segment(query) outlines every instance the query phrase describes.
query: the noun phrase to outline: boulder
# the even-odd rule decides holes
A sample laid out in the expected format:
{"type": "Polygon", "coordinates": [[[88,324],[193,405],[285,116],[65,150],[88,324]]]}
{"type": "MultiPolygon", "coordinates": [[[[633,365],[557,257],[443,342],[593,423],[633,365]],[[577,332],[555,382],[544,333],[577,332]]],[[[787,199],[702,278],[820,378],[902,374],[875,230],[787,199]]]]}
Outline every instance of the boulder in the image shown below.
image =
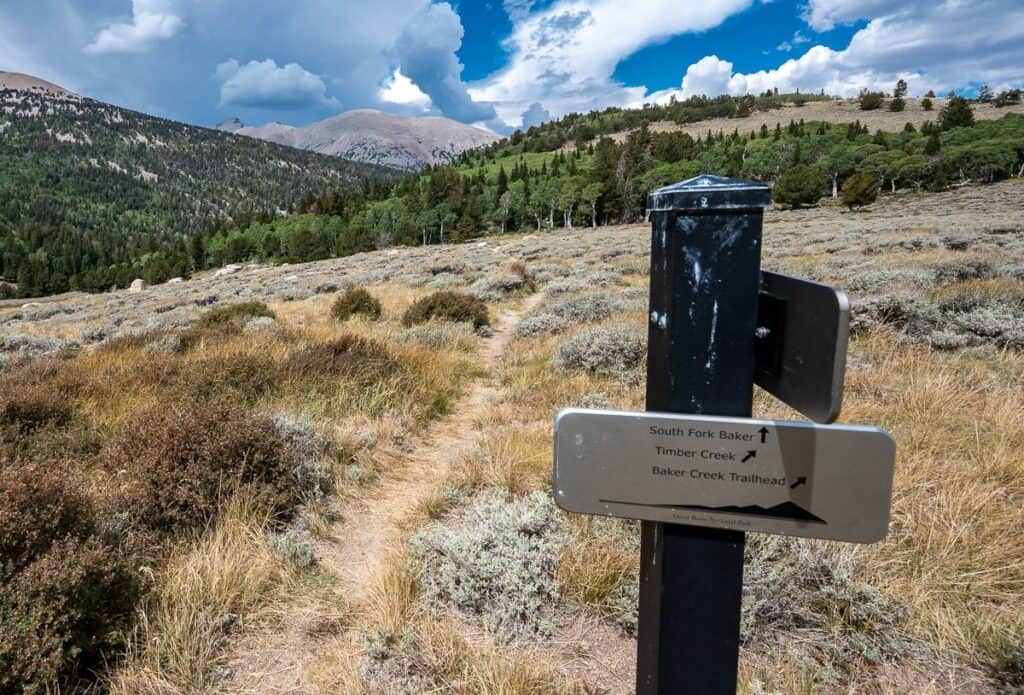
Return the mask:
{"type": "Polygon", "coordinates": [[[183,278],[181,277],[175,277],[168,280],[168,284],[178,284],[183,282],[183,278]]]}
{"type": "Polygon", "coordinates": [[[143,279],[137,278],[129,285],[128,291],[135,293],[140,292],[146,289],[147,285],[143,279]]]}
{"type": "Polygon", "coordinates": [[[220,277],[234,274],[241,270],[241,266],[236,264],[230,264],[220,269],[215,272],[215,277],[220,277]]]}

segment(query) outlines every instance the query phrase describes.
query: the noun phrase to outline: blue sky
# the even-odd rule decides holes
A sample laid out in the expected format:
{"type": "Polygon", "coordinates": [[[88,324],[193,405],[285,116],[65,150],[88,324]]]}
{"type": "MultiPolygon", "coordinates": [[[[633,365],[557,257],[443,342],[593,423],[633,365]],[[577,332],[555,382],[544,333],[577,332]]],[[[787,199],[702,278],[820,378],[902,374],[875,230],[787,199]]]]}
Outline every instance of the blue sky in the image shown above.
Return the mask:
{"type": "Polygon", "coordinates": [[[665,101],[697,94],[754,93],[773,88],[853,95],[862,88],[889,89],[900,77],[909,81],[911,93],[969,91],[984,81],[997,89],[1024,85],[1024,4],[1017,0],[698,0],[449,0],[294,0],[270,3],[233,0],[0,0],[0,69],[36,74],[91,97],[205,126],[235,115],[252,125],[274,120],[300,125],[353,108],[376,108],[409,115],[438,114],[504,132],[573,111],[665,101]]]}

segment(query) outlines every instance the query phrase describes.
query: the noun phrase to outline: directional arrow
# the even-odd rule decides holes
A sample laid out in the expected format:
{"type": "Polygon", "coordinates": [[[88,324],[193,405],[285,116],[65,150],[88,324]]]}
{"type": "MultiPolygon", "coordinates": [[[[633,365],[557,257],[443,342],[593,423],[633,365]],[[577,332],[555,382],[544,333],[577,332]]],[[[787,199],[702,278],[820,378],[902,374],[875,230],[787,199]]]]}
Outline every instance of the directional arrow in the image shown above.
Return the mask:
{"type": "Polygon", "coordinates": [[[757,454],[757,450],[752,450],[748,451],[746,456],[743,458],[741,462],[746,462],[752,458],[756,458],[757,454]]]}
{"type": "Polygon", "coordinates": [[[802,476],[797,478],[795,482],[790,485],[790,489],[794,489],[801,485],[806,484],[807,480],[806,476],[802,476]]]}
{"type": "Polygon", "coordinates": [[[761,443],[765,443],[767,434],[769,433],[769,431],[766,427],[762,427],[758,432],[760,433],[761,437],[761,443]]]}

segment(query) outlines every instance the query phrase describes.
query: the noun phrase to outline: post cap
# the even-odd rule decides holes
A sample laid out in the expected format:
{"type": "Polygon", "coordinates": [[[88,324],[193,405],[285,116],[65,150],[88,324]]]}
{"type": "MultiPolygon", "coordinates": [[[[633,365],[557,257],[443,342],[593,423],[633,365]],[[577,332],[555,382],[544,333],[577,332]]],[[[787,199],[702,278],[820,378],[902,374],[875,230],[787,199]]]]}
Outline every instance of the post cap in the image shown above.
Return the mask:
{"type": "Polygon", "coordinates": [[[753,181],[704,174],[655,190],[648,195],[648,211],[679,211],[732,210],[764,208],[771,204],[771,190],[767,185],[753,181]]]}

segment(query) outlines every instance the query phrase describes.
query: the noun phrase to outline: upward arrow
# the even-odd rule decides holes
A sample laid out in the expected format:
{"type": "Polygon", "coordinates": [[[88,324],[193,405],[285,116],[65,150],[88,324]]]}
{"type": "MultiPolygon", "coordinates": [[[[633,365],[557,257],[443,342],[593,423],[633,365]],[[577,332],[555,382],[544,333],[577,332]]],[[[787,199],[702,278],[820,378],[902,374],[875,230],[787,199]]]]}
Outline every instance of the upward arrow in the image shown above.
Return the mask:
{"type": "Polygon", "coordinates": [[[758,432],[760,433],[761,437],[761,443],[765,443],[767,434],[769,433],[769,431],[766,427],[762,427],[758,432]]]}

